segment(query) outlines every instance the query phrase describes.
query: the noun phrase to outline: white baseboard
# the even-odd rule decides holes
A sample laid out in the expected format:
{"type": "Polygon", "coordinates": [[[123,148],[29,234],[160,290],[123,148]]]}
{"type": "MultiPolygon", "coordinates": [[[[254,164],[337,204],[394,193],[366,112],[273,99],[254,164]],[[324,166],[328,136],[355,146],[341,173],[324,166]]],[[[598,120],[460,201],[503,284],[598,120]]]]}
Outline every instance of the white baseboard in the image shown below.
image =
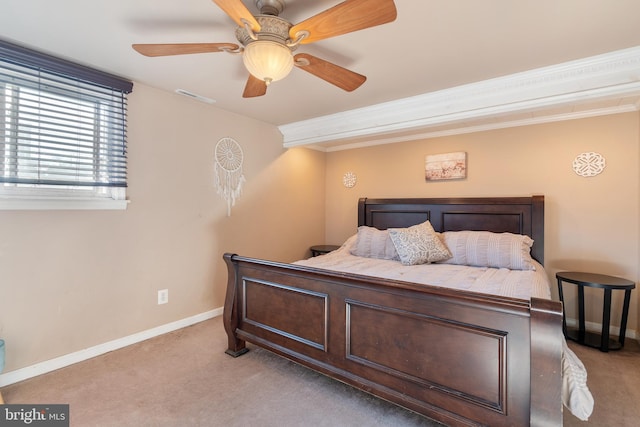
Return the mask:
{"type": "MultiPolygon", "coordinates": [[[[39,363],[0,375],[0,387],[9,385],[71,365],[130,345],[210,319],[222,315],[223,307],[206,312],[121,338],[39,363]]],[[[603,325],[593,322],[585,322],[586,331],[600,332],[603,325]]],[[[637,339],[636,331],[627,329],[626,338],[637,339]]],[[[577,319],[566,318],[567,326],[577,327],[577,319]]],[[[611,328],[611,335],[619,335],[619,327],[611,328]]]]}
{"type": "MultiPolygon", "coordinates": [[[[602,330],[602,324],[598,323],[585,321],[585,327],[586,331],[600,334],[602,330]]],[[[577,328],[578,326],[578,320],[571,318],[566,318],[566,323],[568,327],[577,328]]],[[[637,331],[627,328],[625,336],[626,338],[635,339],[637,338],[637,331]]],[[[616,326],[610,326],[610,334],[615,336],[619,336],[620,328],[616,326]]]]}
{"type": "Polygon", "coordinates": [[[224,309],[221,307],[206,312],[127,336],[72,353],[9,372],[0,375],[0,387],[9,385],[59,369],[136,343],[192,325],[221,315],[224,309]]]}

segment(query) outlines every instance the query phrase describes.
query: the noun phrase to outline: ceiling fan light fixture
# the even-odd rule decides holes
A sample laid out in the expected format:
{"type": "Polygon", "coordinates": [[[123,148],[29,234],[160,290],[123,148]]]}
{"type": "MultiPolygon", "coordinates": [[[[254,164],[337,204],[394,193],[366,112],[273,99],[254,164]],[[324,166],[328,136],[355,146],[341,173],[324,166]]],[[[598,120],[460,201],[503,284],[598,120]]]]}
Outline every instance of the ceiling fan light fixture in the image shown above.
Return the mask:
{"type": "Polygon", "coordinates": [[[243,62],[248,71],[255,77],[264,81],[267,85],[274,81],[280,80],[287,76],[293,68],[294,62],[293,56],[290,49],[284,44],[268,40],[258,40],[247,44],[244,49],[243,56],[243,62]]]}

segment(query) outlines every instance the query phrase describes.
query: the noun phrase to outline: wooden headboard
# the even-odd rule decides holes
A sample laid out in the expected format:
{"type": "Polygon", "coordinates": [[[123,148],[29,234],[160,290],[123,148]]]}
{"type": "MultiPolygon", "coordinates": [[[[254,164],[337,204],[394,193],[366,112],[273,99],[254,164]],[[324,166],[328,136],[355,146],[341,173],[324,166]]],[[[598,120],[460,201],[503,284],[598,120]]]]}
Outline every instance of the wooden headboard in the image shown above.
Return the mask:
{"type": "Polygon", "coordinates": [[[535,241],[531,250],[532,257],[544,265],[544,196],[538,195],[530,197],[457,198],[415,198],[393,199],[375,199],[361,198],[358,203],[358,226],[365,225],[380,229],[409,227],[429,220],[437,232],[463,230],[505,232],[528,235],[535,241]]]}

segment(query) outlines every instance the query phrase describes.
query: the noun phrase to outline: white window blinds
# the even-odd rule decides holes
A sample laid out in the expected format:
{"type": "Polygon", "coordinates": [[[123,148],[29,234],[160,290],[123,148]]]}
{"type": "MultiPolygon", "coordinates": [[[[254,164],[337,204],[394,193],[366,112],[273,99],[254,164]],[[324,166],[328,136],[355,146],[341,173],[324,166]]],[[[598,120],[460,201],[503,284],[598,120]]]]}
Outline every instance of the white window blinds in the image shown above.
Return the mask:
{"type": "Polygon", "coordinates": [[[126,95],[132,91],[132,83],[114,76],[4,42],[0,40],[0,183],[7,185],[55,188],[60,186],[75,187],[127,187],[127,153],[126,136],[127,104],[126,95]]]}

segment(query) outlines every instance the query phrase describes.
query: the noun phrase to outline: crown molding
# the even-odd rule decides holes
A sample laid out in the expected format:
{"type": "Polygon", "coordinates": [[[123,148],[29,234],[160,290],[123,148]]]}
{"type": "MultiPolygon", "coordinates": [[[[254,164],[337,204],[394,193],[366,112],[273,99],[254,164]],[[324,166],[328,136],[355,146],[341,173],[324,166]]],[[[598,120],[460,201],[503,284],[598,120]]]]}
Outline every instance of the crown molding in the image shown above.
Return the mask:
{"type": "Polygon", "coordinates": [[[333,146],[310,145],[309,148],[315,149],[325,152],[331,152],[347,150],[372,146],[412,141],[416,140],[434,138],[508,128],[571,120],[614,114],[626,113],[640,110],[637,106],[635,108],[628,105],[607,108],[593,109],[577,112],[558,114],[552,114],[543,116],[517,120],[501,120],[497,122],[477,125],[461,125],[448,130],[419,131],[408,135],[388,136],[381,136],[377,138],[358,142],[345,142],[341,144],[333,146]]]}
{"type": "MultiPolygon", "coordinates": [[[[388,143],[420,138],[441,132],[429,132],[429,128],[472,120],[496,118],[505,118],[492,123],[479,126],[461,126],[457,129],[445,131],[450,134],[479,129],[510,127],[517,123],[529,124],[606,114],[628,111],[637,111],[639,107],[638,100],[632,98],[640,96],[640,46],[587,58],[424,94],[279,126],[283,136],[284,146],[288,148],[302,145],[343,142],[353,148],[367,143],[362,141],[353,145],[354,140],[368,139],[368,144],[388,143]],[[594,106],[588,110],[576,108],[579,112],[575,114],[544,114],[545,110],[560,107],[578,106],[587,103],[594,106]],[[535,117],[530,120],[513,121],[508,119],[509,115],[535,111],[535,117]],[[615,108],[598,106],[597,102],[611,101],[615,99],[625,100],[626,104],[622,103],[615,108]],[[393,134],[401,132],[405,135],[394,140],[393,134]],[[408,137],[407,132],[416,132],[408,137]]],[[[328,152],[340,148],[328,148],[328,152]]]]}

